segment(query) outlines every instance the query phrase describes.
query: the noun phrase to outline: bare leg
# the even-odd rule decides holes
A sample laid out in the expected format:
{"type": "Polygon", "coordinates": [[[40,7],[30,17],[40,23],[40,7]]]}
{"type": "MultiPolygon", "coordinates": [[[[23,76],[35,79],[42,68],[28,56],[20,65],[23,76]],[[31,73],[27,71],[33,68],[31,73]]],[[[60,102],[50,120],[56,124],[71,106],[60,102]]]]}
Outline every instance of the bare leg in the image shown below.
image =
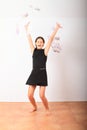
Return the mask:
{"type": "Polygon", "coordinates": [[[36,86],[34,86],[30,85],[28,89],[28,97],[30,101],[33,106],[33,108],[31,112],[33,112],[37,110],[37,106],[34,98],[34,93],[36,86]]]}
{"type": "Polygon", "coordinates": [[[45,93],[46,87],[42,86],[40,88],[40,97],[46,110],[48,111],[49,110],[48,103],[47,98],[46,100],[45,93]]]}

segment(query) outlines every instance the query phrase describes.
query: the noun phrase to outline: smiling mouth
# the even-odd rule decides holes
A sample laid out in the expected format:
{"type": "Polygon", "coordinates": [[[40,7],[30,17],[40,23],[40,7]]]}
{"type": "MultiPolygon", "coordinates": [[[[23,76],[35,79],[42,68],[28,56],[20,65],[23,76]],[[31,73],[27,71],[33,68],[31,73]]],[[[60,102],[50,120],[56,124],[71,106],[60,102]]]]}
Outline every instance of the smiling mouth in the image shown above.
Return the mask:
{"type": "Polygon", "coordinates": [[[37,48],[40,49],[42,48],[41,45],[37,45],[37,48]]]}
{"type": "Polygon", "coordinates": [[[41,47],[41,45],[38,45],[38,47],[41,47]]]}

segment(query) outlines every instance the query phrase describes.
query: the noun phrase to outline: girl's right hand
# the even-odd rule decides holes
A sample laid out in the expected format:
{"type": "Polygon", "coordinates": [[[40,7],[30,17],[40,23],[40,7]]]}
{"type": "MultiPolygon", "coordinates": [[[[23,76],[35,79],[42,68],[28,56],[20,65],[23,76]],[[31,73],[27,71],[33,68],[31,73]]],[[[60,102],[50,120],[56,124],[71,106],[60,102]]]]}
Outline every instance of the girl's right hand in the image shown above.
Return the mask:
{"type": "Polygon", "coordinates": [[[26,31],[27,30],[30,23],[29,21],[25,26],[26,31]]]}

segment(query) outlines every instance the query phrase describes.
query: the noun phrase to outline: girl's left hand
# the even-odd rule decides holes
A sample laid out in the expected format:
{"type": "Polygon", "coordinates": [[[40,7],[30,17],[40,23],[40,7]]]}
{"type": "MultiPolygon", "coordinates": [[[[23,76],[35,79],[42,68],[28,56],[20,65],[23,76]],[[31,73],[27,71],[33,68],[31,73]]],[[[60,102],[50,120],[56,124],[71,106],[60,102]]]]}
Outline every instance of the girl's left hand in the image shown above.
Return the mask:
{"type": "Polygon", "coordinates": [[[62,24],[56,23],[57,27],[60,28],[64,28],[60,25],[62,24]]]}

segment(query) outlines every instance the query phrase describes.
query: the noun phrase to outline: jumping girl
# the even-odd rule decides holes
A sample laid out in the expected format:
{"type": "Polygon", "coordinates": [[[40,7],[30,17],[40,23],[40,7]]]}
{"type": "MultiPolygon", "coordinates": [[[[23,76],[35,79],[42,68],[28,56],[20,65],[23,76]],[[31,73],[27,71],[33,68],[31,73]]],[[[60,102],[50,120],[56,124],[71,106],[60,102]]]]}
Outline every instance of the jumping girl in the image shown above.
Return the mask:
{"type": "Polygon", "coordinates": [[[32,53],[33,63],[33,68],[31,73],[26,83],[28,86],[29,84],[28,93],[28,97],[33,107],[32,112],[36,111],[37,110],[37,106],[36,102],[34,98],[34,94],[36,87],[36,86],[40,86],[39,93],[41,99],[46,111],[48,112],[49,110],[48,101],[45,95],[46,87],[48,84],[47,78],[46,65],[47,57],[49,50],[51,46],[51,44],[57,32],[61,27],[62,26],[58,23],[57,22],[53,32],[52,33],[49,38],[45,48],[43,48],[44,46],[45,41],[43,37],[39,36],[36,38],[35,43],[35,47],[34,45],[30,34],[28,29],[29,25],[29,24],[28,22],[25,26],[25,28],[26,32],[30,47],[32,53]]]}

